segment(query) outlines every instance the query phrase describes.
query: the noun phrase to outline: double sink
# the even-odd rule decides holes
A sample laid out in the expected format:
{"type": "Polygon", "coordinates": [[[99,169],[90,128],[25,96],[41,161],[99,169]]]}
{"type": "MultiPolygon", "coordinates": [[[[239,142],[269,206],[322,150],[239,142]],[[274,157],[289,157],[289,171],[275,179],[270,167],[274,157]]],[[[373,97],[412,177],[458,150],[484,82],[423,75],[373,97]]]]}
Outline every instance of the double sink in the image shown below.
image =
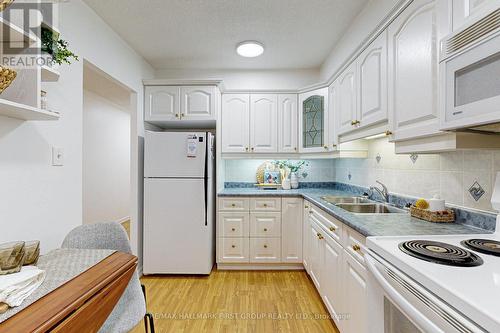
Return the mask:
{"type": "Polygon", "coordinates": [[[322,196],[321,199],[338,207],[352,213],[359,214],[406,214],[408,213],[404,210],[385,203],[381,203],[362,197],[352,197],[330,196],[322,196]]]}

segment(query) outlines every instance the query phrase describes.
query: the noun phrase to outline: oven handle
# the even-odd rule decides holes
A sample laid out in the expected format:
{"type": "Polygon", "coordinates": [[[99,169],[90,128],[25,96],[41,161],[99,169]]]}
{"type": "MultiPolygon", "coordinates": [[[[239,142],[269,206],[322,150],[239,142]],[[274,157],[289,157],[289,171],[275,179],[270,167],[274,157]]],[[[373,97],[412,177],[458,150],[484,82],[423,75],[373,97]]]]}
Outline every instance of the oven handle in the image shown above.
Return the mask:
{"type": "Polygon", "coordinates": [[[388,297],[403,311],[425,332],[434,333],[442,333],[444,332],[431,322],[417,309],[412,305],[400,294],[397,291],[394,287],[390,285],[376,267],[374,260],[369,254],[365,256],[365,260],[368,269],[372,274],[383,289],[388,297]]]}

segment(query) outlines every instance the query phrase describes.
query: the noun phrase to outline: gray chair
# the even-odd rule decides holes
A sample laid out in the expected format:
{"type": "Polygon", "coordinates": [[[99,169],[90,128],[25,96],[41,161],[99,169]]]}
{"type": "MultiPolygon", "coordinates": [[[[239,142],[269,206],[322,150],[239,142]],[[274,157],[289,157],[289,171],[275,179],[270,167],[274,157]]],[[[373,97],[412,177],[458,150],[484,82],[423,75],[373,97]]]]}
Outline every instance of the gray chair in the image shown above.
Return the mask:
{"type": "MultiPolygon", "coordinates": [[[[146,312],[145,298],[146,299],[145,287],[141,284],[137,273],[132,276],[128,285],[120,299],[111,313],[101,328],[99,332],[106,333],[125,333],[131,331],[144,317],[145,329],[148,333],[148,325],[152,333],[154,333],[154,323],[152,315],[146,312]]],[[[61,247],[66,248],[91,249],[109,249],[127,253],[131,253],[131,249],[127,234],[122,226],[117,223],[99,223],[95,224],[83,225],[71,230],[64,240],[61,247]]]]}

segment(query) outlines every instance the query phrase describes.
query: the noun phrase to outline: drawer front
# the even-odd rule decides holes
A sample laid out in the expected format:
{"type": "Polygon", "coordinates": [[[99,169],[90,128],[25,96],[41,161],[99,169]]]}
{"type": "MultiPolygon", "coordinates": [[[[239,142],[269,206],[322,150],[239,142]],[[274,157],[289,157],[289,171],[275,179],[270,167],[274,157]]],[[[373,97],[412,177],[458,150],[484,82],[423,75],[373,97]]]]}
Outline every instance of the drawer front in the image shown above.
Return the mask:
{"type": "Polygon", "coordinates": [[[314,217],[332,238],[341,244],[342,232],[343,224],[327,213],[317,207],[312,205],[310,210],[310,214],[314,217]]]}
{"type": "Polygon", "coordinates": [[[250,237],[281,237],[281,213],[277,212],[263,212],[265,213],[252,212],[250,215],[250,237]]]}
{"type": "Polygon", "coordinates": [[[219,246],[219,258],[218,262],[223,263],[249,263],[249,238],[218,238],[219,246]]]}
{"type": "Polygon", "coordinates": [[[249,237],[249,212],[220,212],[218,221],[219,229],[219,237],[249,237]]]}
{"type": "Polygon", "coordinates": [[[347,252],[351,254],[354,258],[364,265],[364,256],[367,252],[366,243],[366,237],[365,237],[351,228],[344,225],[344,246],[347,252]]]}
{"type": "Polygon", "coordinates": [[[262,262],[271,263],[276,263],[280,262],[281,254],[281,238],[250,238],[250,262],[255,263],[264,263],[262,262]]]}
{"type": "Polygon", "coordinates": [[[274,198],[268,197],[266,198],[250,198],[250,210],[253,211],[281,211],[281,198],[279,197],[274,198]]]}
{"type": "Polygon", "coordinates": [[[219,198],[219,210],[222,211],[248,211],[249,209],[249,198],[231,197],[222,197],[224,198],[219,198]]]}

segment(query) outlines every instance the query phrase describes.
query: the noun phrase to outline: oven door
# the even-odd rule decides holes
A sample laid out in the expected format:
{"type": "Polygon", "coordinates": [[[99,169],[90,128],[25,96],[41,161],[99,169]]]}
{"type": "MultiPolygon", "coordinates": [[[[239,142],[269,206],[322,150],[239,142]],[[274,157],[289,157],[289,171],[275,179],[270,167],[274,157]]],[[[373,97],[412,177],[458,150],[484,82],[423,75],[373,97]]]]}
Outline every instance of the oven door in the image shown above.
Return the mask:
{"type": "Polygon", "coordinates": [[[500,30],[494,35],[490,36],[480,43],[446,60],[441,63],[442,87],[444,91],[444,113],[442,129],[454,129],[496,122],[500,120],[500,30]]]}
{"type": "Polygon", "coordinates": [[[367,267],[369,271],[368,278],[368,297],[370,332],[379,333],[422,333],[487,332],[477,326],[435,295],[400,271],[376,254],[371,250],[365,258],[367,267]]]}

